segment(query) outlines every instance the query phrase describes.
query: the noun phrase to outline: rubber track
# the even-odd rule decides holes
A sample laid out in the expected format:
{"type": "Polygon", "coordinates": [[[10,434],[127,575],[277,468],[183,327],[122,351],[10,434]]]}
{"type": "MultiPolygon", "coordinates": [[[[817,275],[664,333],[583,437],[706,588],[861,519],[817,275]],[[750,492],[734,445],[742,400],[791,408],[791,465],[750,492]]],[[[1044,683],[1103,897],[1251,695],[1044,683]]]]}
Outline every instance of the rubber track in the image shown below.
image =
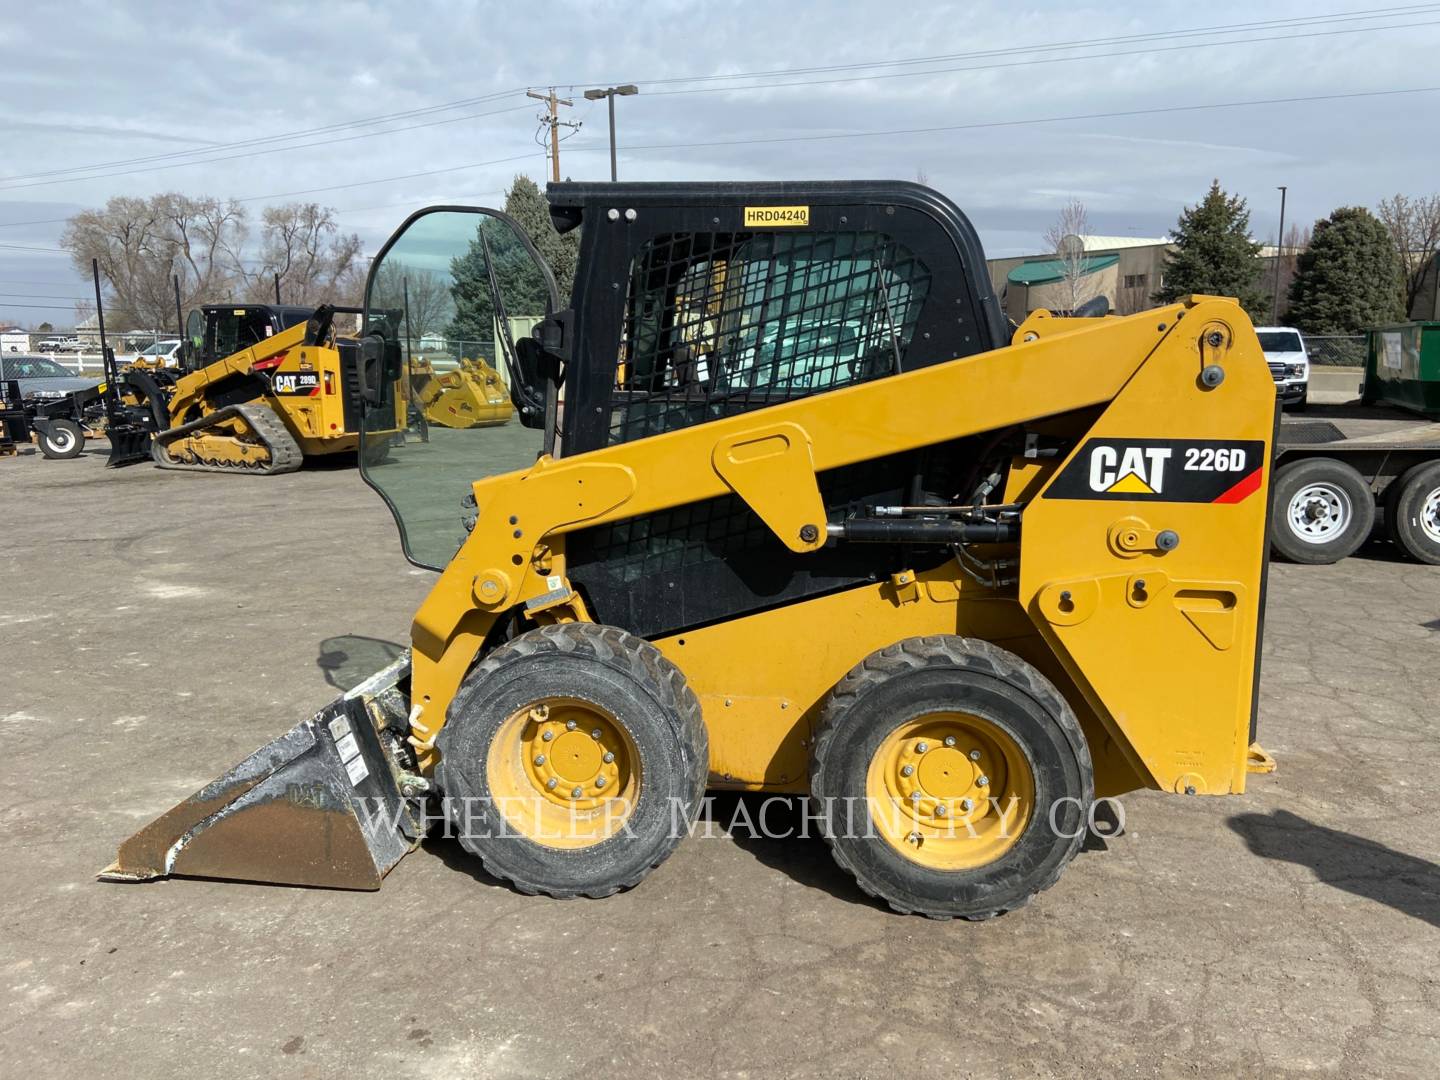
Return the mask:
{"type": "MultiPolygon", "coordinates": [[[[931,666],[958,667],[996,676],[1030,696],[1057,722],[1075,751],[1084,777],[1093,777],[1093,766],[1086,738],[1072,709],[1052,683],[1033,667],[1007,650],[980,639],[940,635],[907,639],[869,655],[841,680],[822,703],[820,724],[812,745],[810,764],[811,788],[815,790],[840,719],[863,693],[875,685],[905,672],[931,666]]],[[[868,884],[856,871],[827,831],[825,839],[837,864],[851,875],[866,895],[883,900],[899,914],[920,914],[944,922],[956,917],[979,922],[1027,906],[1036,895],[1053,886],[1083,844],[1084,830],[1080,831],[1050,875],[1031,892],[1011,905],[984,912],[960,916],[914,909],[896,903],[868,884]]]]}
{"type": "MultiPolygon", "coordinates": [[[[590,623],[550,624],[520,636],[491,652],[467,675],[461,688],[481,681],[505,665],[523,657],[551,651],[595,658],[601,663],[646,685],[671,720],[680,745],[697,747],[698,752],[682,779],[682,795],[699,813],[708,776],[708,736],[699,701],[677,666],[665,659],[651,643],[617,628],[590,623]]],[[[458,836],[463,848],[479,859],[488,874],[511,882],[517,890],[528,895],[542,894],[562,899],[584,896],[599,899],[632,887],[668,858],[684,834],[671,837],[654,860],[628,878],[603,889],[553,889],[515,877],[492,864],[462,835],[458,836]]],[[[450,720],[435,740],[442,757],[435,770],[441,794],[449,790],[445,751],[446,736],[452,729],[450,720]]]]}
{"type": "Polygon", "coordinates": [[[301,448],[278,415],[266,405],[252,403],[227,407],[196,421],[157,434],[152,447],[152,457],[158,467],[177,471],[208,472],[248,475],[280,474],[298,470],[303,460],[301,448]],[[238,464],[216,461],[182,462],[170,457],[165,445],[237,415],[241,417],[270,454],[270,459],[259,468],[246,468],[238,464]]]}

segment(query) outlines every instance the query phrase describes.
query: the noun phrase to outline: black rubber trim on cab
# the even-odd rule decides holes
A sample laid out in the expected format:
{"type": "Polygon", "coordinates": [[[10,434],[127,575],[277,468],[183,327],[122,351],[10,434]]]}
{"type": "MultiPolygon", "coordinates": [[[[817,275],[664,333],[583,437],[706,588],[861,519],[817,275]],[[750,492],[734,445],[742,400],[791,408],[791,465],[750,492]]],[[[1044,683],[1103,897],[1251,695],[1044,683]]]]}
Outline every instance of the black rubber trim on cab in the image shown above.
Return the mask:
{"type": "Polygon", "coordinates": [[[811,791],[833,856],[867,894],[884,899],[895,911],[944,918],[986,919],[1026,905],[1035,894],[1051,886],[1082,845],[1086,816],[1093,799],[1093,768],[1087,743],[1075,715],[1057,689],[1034,668],[1007,650],[977,639],[942,635],[908,639],[871,654],[840,681],[824,702],[811,757],[811,791]],[[1005,730],[1026,755],[1034,775],[1036,802],[1023,834],[1007,852],[986,866],[960,871],[941,871],[912,862],[870,828],[837,833],[827,807],[865,805],[867,771],[876,749],[897,725],[932,711],[970,711],[1005,730]],[[1057,805],[1057,831],[1051,831],[1050,806],[1065,797],[1073,801],[1057,805]]]}
{"type": "Polygon", "coordinates": [[[511,882],[521,892],[566,898],[578,896],[603,897],[633,886],[671,854],[699,813],[709,769],[708,738],[698,701],[680,670],[650,644],[617,628],[586,623],[548,625],[522,634],[488,654],[466,677],[451,704],[436,745],[442,756],[435,776],[463,848],[477,856],[488,873],[511,882]],[[506,719],[530,703],[562,697],[586,701],[603,709],[625,730],[638,754],[641,779],[636,802],[618,833],[592,846],[568,849],[547,846],[516,834],[501,818],[490,797],[486,766],[492,740],[506,719]]]}

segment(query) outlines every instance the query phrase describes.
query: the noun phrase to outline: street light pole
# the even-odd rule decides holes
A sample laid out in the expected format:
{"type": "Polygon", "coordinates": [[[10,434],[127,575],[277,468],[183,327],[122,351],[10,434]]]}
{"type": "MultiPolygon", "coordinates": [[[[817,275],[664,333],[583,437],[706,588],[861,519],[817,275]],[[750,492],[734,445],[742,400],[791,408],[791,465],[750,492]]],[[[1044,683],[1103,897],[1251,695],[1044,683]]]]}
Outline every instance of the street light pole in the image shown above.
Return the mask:
{"type": "Polygon", "coordinates": [[[617,161],[615,107],[614,100],[616,96],[629,96],[638,93],[638,87],[632,84],[615,87],[586,90],[583,96],[588,100],[599,100],[603,98],[607,100],[609,124],[610,174],[611,182],[617,181],[617,161]]]}
{"type": "Polygon", "coordinates": [[[1274,292],[1272,316],[1272,325],[1279,325],[1279,319],[1278,315],[1281,271],[1284,255],[1284,228],[1287,187],[1282,185],[1277,187],[1281,194],[1280,221],[1276,249],[1276,259],[1274,292]]]}

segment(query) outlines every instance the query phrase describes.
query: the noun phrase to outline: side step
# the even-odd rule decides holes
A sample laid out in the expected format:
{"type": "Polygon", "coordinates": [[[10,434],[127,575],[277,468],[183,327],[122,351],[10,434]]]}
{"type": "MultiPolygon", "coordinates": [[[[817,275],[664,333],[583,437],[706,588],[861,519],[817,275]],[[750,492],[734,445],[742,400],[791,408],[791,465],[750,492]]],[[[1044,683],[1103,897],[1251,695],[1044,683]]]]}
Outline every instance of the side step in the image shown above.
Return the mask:
{"type": "Polygon", "coordinates": [[[138,882],[172,875],[351,889],[378,889],[384,876],[422,839],[424,823],[416,805],[401,795],[399,783],[406,774],[384,742],[405,732],[410,666],[408,654],[219,777],[123,842],[115,861],[97,875],[101,881],[138,882]]]}

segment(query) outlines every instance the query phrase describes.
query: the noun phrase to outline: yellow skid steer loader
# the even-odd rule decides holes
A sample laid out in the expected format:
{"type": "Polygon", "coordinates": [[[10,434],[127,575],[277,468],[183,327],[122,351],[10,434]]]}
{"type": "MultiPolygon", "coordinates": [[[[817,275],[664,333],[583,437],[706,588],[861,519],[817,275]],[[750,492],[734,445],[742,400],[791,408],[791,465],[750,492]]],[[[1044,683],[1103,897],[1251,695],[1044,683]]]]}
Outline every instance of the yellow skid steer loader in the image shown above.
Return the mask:
{"type": "Polygon", "coordinates": [[[584,227],[573,294],[562,308],[548,270],[517,223],[495,210],[432,209],[411,216],[373,262],[359,375],[367,428],[384,438],[411,360],[389,283],[426,272],[444,278],[458,324],[511,326],[506,311],[550,309],[530,339],[500,342],[519,408],[508,425],[438,432],[363,470],[394,512],[408,558],[440,575],[413,620],[409,653],[126,840],[103,879],[134,881],[174,874],[371,889],[428,831],[444,829],[495,874],[526,893],[600,897],[634,885],[672,852],[698,814],[706,787],[805,794],[840,866],[897,911],[981,919],[1025,904],[1075,856],[1097,800],[1144,788],[1192,797],[1243,793],[1248,773],[1274,767],[1254,742],[1275,393],[1251,323],[1234,300],[1198,296],[1126,318],[1058,318],[1039,311],[1008,333],[971,223],[942,195],[913,183],[829,182],[769,184],[554,184],[547,190],[557,228],[584,227]]]}

